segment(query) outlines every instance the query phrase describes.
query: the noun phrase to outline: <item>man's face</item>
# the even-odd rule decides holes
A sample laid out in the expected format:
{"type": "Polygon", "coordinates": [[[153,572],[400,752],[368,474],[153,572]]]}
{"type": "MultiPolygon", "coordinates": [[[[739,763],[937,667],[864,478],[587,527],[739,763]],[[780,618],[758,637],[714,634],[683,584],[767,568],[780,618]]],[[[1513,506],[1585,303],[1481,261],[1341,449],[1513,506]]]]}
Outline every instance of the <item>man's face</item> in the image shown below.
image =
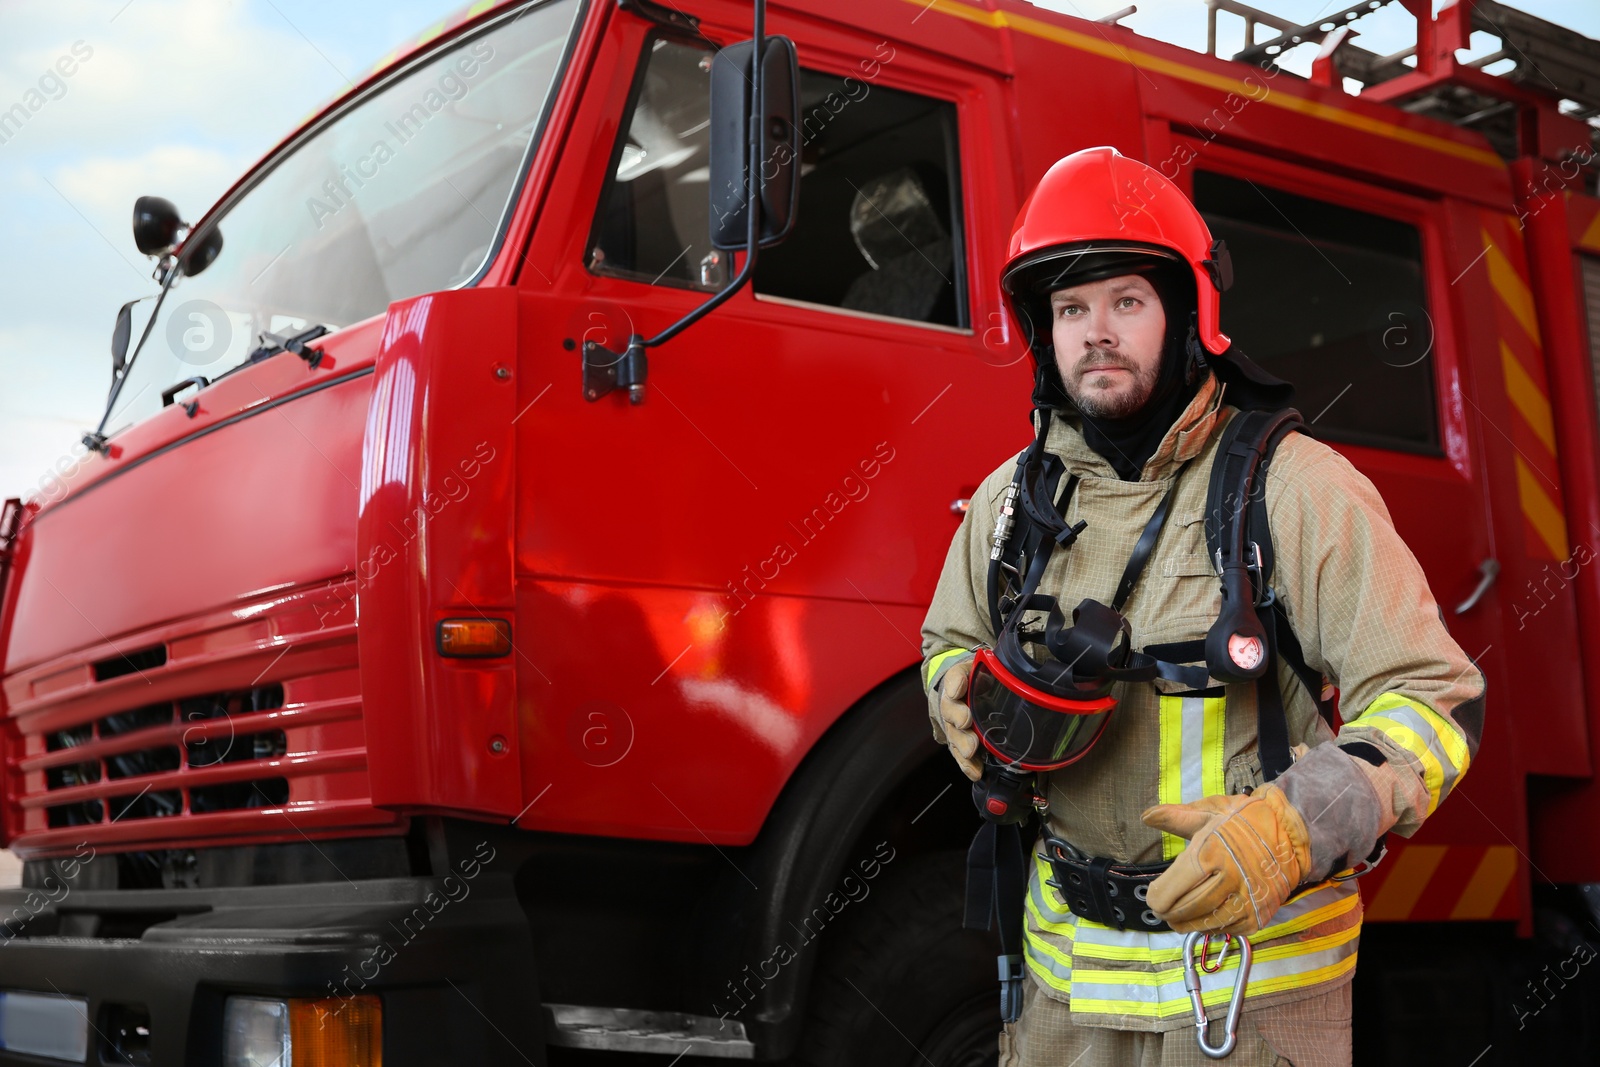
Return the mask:
{"type": "Polygon", "coordinates": [[[1085,414],[1099,418],[1121,418],[1135,413],[1151,397],[1159,376],[1166,325],[1165,313],[1154,289],[1143,276],[1130,274],[1077,285],[1052,292],[1050,302],[1055,357],[1067,394],[1085,414]]]}

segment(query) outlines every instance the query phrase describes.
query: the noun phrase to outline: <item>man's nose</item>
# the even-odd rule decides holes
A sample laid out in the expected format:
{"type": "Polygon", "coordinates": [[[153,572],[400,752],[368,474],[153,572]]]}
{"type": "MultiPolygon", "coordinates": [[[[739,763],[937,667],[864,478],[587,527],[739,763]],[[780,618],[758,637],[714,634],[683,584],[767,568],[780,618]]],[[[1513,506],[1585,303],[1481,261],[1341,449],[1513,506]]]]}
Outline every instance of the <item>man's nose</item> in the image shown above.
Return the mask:
{"type": "Polygon", "coordinates": [[[1087,320],[1084,339],[1086,347],[1094,348],[1101,347],[1115,347],[1116,340],[1109,313],[1103,307],[1090,307],[1087,312],[1087,320]]]}

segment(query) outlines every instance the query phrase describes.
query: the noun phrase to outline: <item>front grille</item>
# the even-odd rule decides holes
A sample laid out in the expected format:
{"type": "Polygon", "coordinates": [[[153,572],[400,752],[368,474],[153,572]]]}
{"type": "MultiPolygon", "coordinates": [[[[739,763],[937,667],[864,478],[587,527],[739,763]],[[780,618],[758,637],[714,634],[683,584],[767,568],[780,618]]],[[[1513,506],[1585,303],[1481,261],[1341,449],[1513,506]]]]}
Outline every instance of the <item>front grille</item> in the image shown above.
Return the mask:
{"type": "Polygon", "coordinates": [[[157,646],[126,654],[121,654],[94,662],[91,667],[96,681],[104,681],[130,674],[142,673],[145,669],[153,669],[166,664],[167,653],[165,646],[157,646]]]}
{"type": "Polygon", "coordinates": [[[260,841],[298,841],[354,832],[398,832],[404,820],[372,806],[357,659],[353,583],[294,592],[124,637],[104,646],[36,665],[2,679],[9,714],[4,718],[4,797],[12,848],[27,858],[73,854],[86,846],[134,856],[153,850],[260,841]]]}
{"type": "MultiPolygon", "coordinates": [[[[99,759],[49,768],[46,773],[47,791],[52,792],[109,780],[131,779],[229,763],[278,759],[287,753],[287,740],[284,730],[247,731],[251,716],[285,706],[283,685],[274,684],[145,705],[104,716],[93,722],[63,729],[46,735],[46,749],[51,752],[81,747],[92,741],[148,737],[151,745],[102,755],[99,759]],[[189,724],[214,724],[226,721],[227,730],[188,730],[189,724]],[[185,729],[174,745],[173,724],[185,729]]],[[[277,775],[213,785],[171,789],[148,789],[136,795],[114,797],[104,806],[98,799],[46,806],[48,825],[53,828],[181,815],[184,811],[209,812],[282,805],[288,801],[288,781],[277,775]]]]}

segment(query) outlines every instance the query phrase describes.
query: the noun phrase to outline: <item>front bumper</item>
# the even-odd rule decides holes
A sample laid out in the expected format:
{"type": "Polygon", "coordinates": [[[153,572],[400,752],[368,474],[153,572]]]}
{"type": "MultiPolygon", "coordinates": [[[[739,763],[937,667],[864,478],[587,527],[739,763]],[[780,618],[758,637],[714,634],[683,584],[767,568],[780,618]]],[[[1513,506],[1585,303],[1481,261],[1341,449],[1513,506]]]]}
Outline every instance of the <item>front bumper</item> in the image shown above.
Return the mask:
{"type": "MultiPolygon", "coordinates": [[[[217,1067],[221,1064],[223,1004],[229,993],[279,997],[343,997],[375,993],[383,999],[383,1060],[392,1067],[446,1063],[545,1065],[542,1016],[528,928],[508,876],[483,871],[475,878],[394,878],[255,888],[115,891],[74,890],[52,902],[37,888],[0,891],[0,976],[0,989],[86,998],[90,1065],[128,1062],[113,1048],[116,1019],[148,1018],[148,1057],[133,1057],[158,1067],[217,1067]]],[[[0,1051],[0,1066],[64,1063],[0,1051]]]]}

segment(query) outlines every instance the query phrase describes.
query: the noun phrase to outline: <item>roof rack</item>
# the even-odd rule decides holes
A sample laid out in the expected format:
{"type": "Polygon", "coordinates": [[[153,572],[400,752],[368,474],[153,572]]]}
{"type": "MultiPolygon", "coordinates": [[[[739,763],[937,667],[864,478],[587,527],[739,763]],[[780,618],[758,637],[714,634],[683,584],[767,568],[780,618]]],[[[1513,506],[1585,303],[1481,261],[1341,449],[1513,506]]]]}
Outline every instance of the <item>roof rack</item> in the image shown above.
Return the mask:
{"type": "Polygon", "coordinates": [[[1282,55],[1302,44],[1319,44],[1310,81],[1338,88],[1349,78],[1361,84],[1361,96],[1482,132],[1505,159],[1529,155],[1555,160],[1577,157],[1592,166],[1600,149],[1600,41],[1491,0],[1457,0],[1433,15],[1431,0],[1397,0],[1418,20],[1417,44],[1384,56],[1353,44],[1354,22],[1396,0],[1366,0],[1304,26],[1236,0],[1208,0],[1207,54],[1216,55],[1218,13],[1224,12],[1244,19],[1246,46],[1231,59],[1275,66],[1282,55]],[[1467,48],[1474,30],[1498,37],[1501,46],[1490,54],[1463,63],[1455,57],[1456,50],[1467,48]],[[1489,74],[1483,69],[1505,59],[1514,65],[1501,74],[1489,74]],[[1276,36],[1257,41],[1258,25],[1276,31],[1276,36]]]}

